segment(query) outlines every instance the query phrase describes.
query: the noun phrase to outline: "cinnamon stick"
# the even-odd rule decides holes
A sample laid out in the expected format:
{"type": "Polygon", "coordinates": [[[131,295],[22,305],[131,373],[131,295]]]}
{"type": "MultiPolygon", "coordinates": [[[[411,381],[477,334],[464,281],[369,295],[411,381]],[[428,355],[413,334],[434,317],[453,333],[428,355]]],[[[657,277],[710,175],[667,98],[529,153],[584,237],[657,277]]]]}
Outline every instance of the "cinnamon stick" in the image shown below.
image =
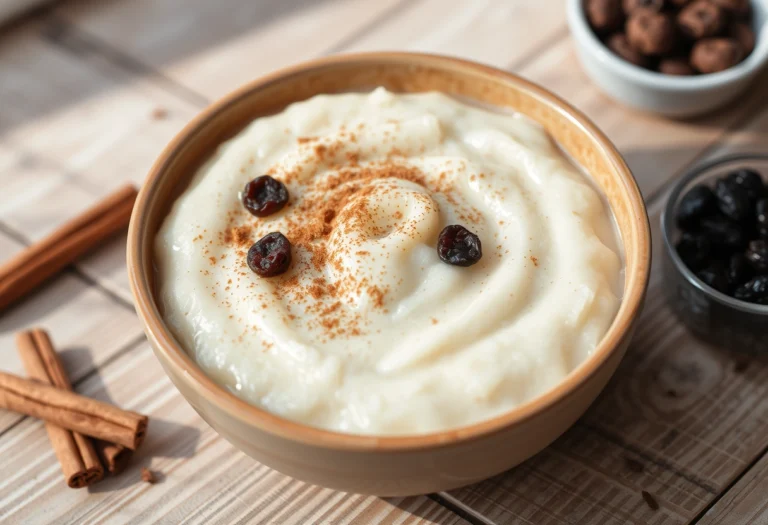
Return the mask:
{"type": "MultiPolygon", "coordinates": [[[[62,428],[46,421],[45,426],[52,446],[57,457],[68,485],[72,488],[81,488],[99,481],[104,477],[104,469],[89,438],[62,428]]],[[[16,333],[16,342],[21,359],[30,378],[67,390],[72,390],[71,384],[46,332],[38,328],[32,331],[16,333]]]]}
{"type": "Polygon", "coordinates": [[[96,440],[95,446],[100,458],[108,472],[113,475],[119,474],[125,469],[131,458],[133,451],[121,445],[100,440],[96,440]]]}
{"type": "Polygon", "coordinates": [[[146,432],[148,421],[146,416],[130,411],[123,410],[108,404],[36,381],[24,379],[9,373],[0,372],[0,409],[6,409],[50,422],[69,430],[106,441],[122,445],[134,451],[142,442],[146,432]]]}
{"type": "Polygon", "coordinates": [[[0,266],[0,312],[6,308],[78,258],[89,250],[117,232],[127,227],[137,194],[136,188],[128,184],[109,196],[82,214],[66,223],[43,239],[24,250],[0,266]]]}

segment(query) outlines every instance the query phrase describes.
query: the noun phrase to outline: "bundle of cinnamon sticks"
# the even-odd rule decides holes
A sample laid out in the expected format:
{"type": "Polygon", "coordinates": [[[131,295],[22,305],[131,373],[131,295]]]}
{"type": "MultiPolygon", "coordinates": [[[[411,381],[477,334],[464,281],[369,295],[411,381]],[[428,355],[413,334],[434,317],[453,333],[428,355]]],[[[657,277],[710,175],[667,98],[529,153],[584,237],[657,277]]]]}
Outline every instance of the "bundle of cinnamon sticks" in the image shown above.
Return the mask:
{"type": "MultiPolygon", "coordinates": [[[[45,420],[46,429],[68,485],[73,488],[85,487],[102,479],[106,471],[115,475],[123,470],[132,453],[143,442],[148,422],[147,416],[121,409],[74,393],[64,368],[46,332],[40,329],[17,333],[16,344],[29,379],[25,379],[8,373],[0,372],[0,408],[45,420]]],[[[128,225],[138,190],[129,185],[122,188],[0,266],[0,313],[85,253],[128,225]]]]}
{"type": "Polygon", "coordinates": [[[71,384],[47,333],[39,328],[18,333],[16,337],[17,348],[30,379],[25,379],[8,373],[0,372],[0,408],[44,420],[48,435],[69,486],[73,488],[85,487],[102,479],[104,475],[103,463],[109,473],[116,474],[123,470],[131,454],[142,442],[146,433],[148,422],[147,416],[120,409],[112,405],[73,393],[71,384]],[[94,443],[89,437],[99,440],[94,443]]]}

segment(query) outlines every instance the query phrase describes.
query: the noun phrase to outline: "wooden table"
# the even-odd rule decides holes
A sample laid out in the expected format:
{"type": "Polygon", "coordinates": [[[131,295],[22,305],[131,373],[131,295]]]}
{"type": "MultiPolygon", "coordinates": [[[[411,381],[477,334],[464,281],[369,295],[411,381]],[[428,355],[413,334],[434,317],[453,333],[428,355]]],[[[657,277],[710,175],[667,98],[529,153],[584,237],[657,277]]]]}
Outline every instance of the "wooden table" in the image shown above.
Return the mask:
{"type": "MultiPolygon", "coordinates": [[[[152,355],[135,316],[127,284],[123,236],[98,249],[0,317],[0,368],[23,374],[12,340],[13,331],[40,324],[50,330],[78,392],[152,415],[151,431],[128,472],[83,491],[67,489],[41,422],[0,411],[0,521],[14,523],[195,522],[313,523],[578,524],[768,524],[768,357],[750,359],[691,338],[671,314],[662,298],[659,268],[655,263],[648,298],[634,342],[613,381],[588,413],[574,427],[541,454],[503,475],[448,493],[384,499],[339,493],[290,479],[245,457],[206,425],[176,391],[152,355]],[[161,473],[159,483],[151,485],[139,481],[142,465],[161,473]],[[651,493],[661,507],[652,511],[640,491],[651,493]]],[[[515,71],[551,89],[585,111],[621,147],[647,199],[658,255],[658,218],[670,181],[692,164],[725,152],[765,150],[768,143],[768,76],[764,76],[738,103],[713,115],[692,121],[672,121],[625,109],[600,94],[580,70],[565,23],[562,0],[262,0],[97,0],[59,3],[6,28],[0,39],[0,259],[6,259],[127,180],[139,183],[163,145],[204,105],[244,82],[276,68],[323,54],[393,48],[454,54],[515,71]]]]}

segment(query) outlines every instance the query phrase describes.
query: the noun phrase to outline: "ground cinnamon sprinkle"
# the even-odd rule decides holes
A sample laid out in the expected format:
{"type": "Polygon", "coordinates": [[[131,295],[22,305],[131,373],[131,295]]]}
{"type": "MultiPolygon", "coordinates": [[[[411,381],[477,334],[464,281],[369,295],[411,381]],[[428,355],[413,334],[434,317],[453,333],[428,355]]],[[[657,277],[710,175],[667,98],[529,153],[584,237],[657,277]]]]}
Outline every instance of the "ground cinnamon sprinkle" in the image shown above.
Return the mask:
{"type": "Polygon", "coordinates": [[[327,146],[323,144],[319,144],[314,147],[314,151],[317,156],[322,160],[325,158],[325,155],[328,150],[327,146]]]}
{"type": "Polygon", "coordinates": [[[233,242],[238,246],[242,247],[251,244],[252,240],[251,236],[252,230],[251,226],[247,225],[236,227],[231,230],[233,237],[233,242]]]}
{"type": "Polygon", "coordinates": [[[381,287],[375,286],[370,286],[367,290],[368,293],[372,298],[374,306],[378,308],[383,308],[384,304],[385,291],[380,288],[381,287]]]}
{"type": "Polygon", "coordinates": [[[316,299],[320,299],[324,294],[324,289],[321,285],[313,284],[308,287],[308,290],[311,296],[316,299]]]}
{"type": "MultiPolygon", "coordinates": [[[[429,176],[406,160],[412,152],[393,147],[378,154],[370,144],[364,151],[355,133],[341,129],[333,139],[308,136],[296,138],[298,161],[286,166],[279,163],[264,171],[288,186],[292,198],[285,210],[275,217],[257,218],[238,211],[229,213],[226,228],[216,236],[218,243],[236,256],[220,263],[233,265],[235,280],[227,282],[227,288],[234,289],[244,286],[264,292],[263,283],[255,282],[245,262],[246,253],[251,244],[271,231],[281,231],[293,244],[294,264],[287,273],[269,281],[271,291],[261,294],[255,304],[262,309],[285,308],[285,322],[305,322],[310,329],[318,330],[321,342],[340,337],[354,337],[366,334],[367,314],[348,306],[351,298],[366,295],[370,298],[367,308],[385,313],[390,287],[378,285],[346,265],[365,264],[372,253],[360,244],[366,240],[389,234],[393,228],[415,236],[416,228],[411,219],[405,220],[405,210],[383,208],[377,196],[392,192],[410,191],[394,180],[404,180],[426,188],[428,196],[416,193],[413,198],[423,200],[418,205],[436,211],[437,201],[428,195],[439,194],[454,207],[463,223],[481,221],[480,211],[461,204],[453,188],[453,174],[467,168],[463,165],[448,168],[448,161],[438,176],[429,176]],[[302,316],[291,312],[291,305],[301,310],[302,316]],[[362,161],[376,155],[382,160],[362,161]]],[[[355,128],[359,131],[365,127],[361,124],[355,128]]]]}

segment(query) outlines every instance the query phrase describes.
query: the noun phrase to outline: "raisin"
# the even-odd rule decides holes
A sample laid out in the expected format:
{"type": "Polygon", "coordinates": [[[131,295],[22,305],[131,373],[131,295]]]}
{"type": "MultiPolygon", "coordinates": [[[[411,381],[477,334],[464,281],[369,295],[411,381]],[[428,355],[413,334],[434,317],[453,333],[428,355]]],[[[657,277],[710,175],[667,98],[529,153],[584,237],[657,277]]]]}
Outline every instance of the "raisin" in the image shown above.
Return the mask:
{"type": "Polygon", "coordinates": [[[724,265],[719,261],[714,261],[695,274],[705,283],[716,290],[721,292],[726,293],[728,289],[728,279],[724,265]]]}
{"type": "Polygon", "coordinates": [[[247,254],[247,263],[250,269],[262,277],[271,277],[284,273],[290,266],[292,258],[291,253],[291,242],[281,233],[277,232],[273,232],[268,234],[252,245],[247,254]]]}
{"type": "Polygon", "coordinates": [[[727,272],[727,276],[730,289],[733,290],[753,277],[754,273],[752,267],[744,254],[740,253],[735,253],[729,260],[727,272]]]}
{"type": "Polygon", "coordinates": [[[289,199],[288,191],[283,183],[267,175],[258,177],[246,184],[243,192],[242,199],[243,204],[250,213],[258,217],[264,217],[275,213],[279,211],[285,206],[289,199]]]}
{"type": "Polygon", "coordinates": [[[756,209],[756,224],[758,233],[761,238],[768,239],[768,199],[762,199],[757,202],[755,209],[756,209]]]}
{"type": "Polygon", "coordinates": [[[746,247],[748,240],[747,234],[740,228],[721,215],[703,218],[700,222],[700,227],[696,230],[707,237],[714,251],[727,254],[734,251],[741,251],[746,247]]]}
{"type": "Polygon", "coordinates": [[[739,185],[724,179],[719,179],[715,186],[715,193],[720,211],[729,219],[735,222],[743,222],[750,217],[752,212],[749,195],[746,189],[739,185]]]}
{"type": "Polygon", "coordinates": [[[713,214],[717,209],[717,200],[714,194],[710,188],[704,185],[697,185],[687,192],[680,201],[677,211],[677,224],[682,228],[691,228],[696,226],[703,217],[713,214]]]}
{"type": "Polygon", "coordinates": [[[758,273],[768,273],[768,241],[764,240],[756,240],[750,242],[747,250],[745,254],[747,259],[758,273]]]}
{"type": "Polygon", "coordinates": [[[765,196],[765,186],[761,177],[758,173],[753,170],[744,168],[730,173],[727,177],[728,181],[744,189],[753,203],[765,196]]]}
{"type": "Polygon", "coordinates": [[[710,258],[711,250],[711,245],[708,239],[703,235],[684,233],[675,247],[680,257],[689,269],[695,272],[703,267],[710,258]]]}
{"type": "Polygon", "coordinates": [[[741,300],[765,305],[768,304],[768,276],[765,275],[756,277],[735,290],[734,295],[735,298],[741,300]]]}
{"type": "Polygon", "coordinates": [[[440,259],[449,264],[464,267],[470,266],[478,262],[482,256],[482,249],[479,237],[460,225],[451,225],[444,228],[439,235],[437,249],[440,259]]]}

